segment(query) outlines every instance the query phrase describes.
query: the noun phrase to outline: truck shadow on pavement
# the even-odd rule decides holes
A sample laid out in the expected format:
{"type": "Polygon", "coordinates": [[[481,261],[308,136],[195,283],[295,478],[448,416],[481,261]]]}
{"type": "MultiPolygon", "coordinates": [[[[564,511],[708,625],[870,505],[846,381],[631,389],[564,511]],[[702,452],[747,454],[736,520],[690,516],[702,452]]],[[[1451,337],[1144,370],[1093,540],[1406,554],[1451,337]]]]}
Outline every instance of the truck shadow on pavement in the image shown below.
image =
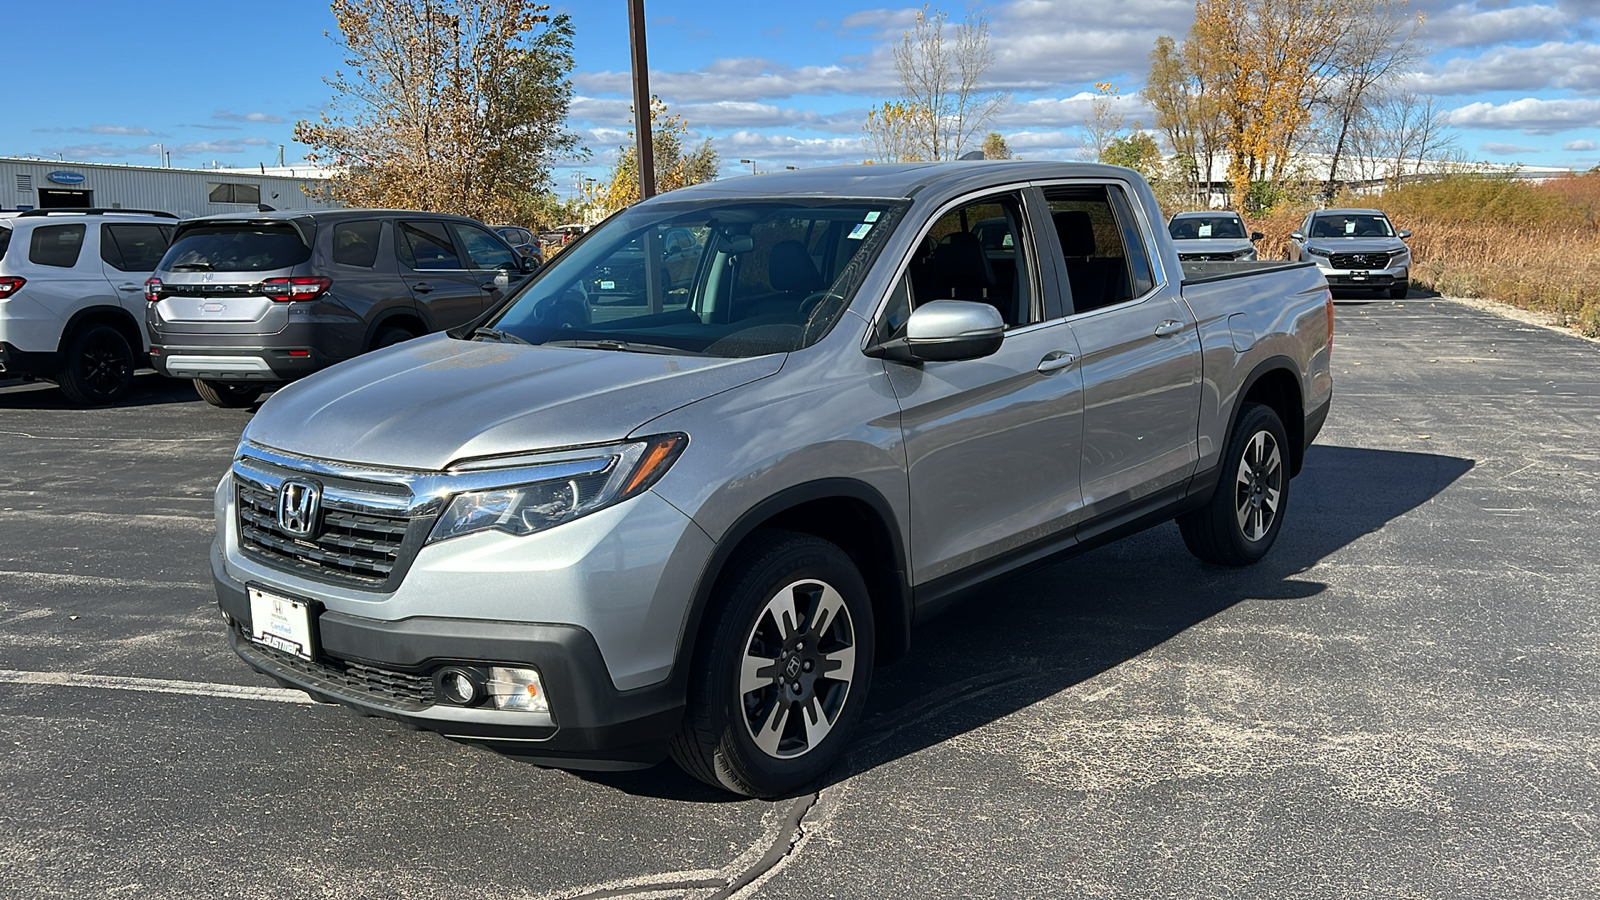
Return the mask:
{"type": "Polygon", "coordinates": [[[999,586],[919,629],[908,658],[877,673],[870,705],[846,759],[829,776],[834,782],[977,729],[1108,671],[1242,601],[1298,601],[1320,595],[1328,586],[1302,575],[1322,560],[1429,501],[1473,468],[1473,460],[1432,454],[1332,446],[1312,446],[1301,475],[1292,482],[1288,517],[1275,547],[1261,563],[1243,570],[1205,565],[1187,553],[1175,525],[1167,524],[999,586]]]}
{"type": "MultiPolygon", "coordinates": [[[[1114,668],[1238,603],[1304,600],[1321,594],[1327,586],[1302,575],[1322,560],[1429,501],[1473,468],[1473,460],[1431,454],[1333,446],[1312,446],[1302,474],[1292,482],[1288,520],[1273,550],[1261,563],[1241,570],[1205,565],[1186,552],[1175,525],[1169,523],[1026,576],[1001,583],[917,630],[909,657],[875,672],[869,705],[847,753],[821,785],[835,783],[988,725],[1114,668]]],[[[667,764],[646,771],[585,775],[625,792],[701,803],[736,799],[702,785],[667,764]]]]}

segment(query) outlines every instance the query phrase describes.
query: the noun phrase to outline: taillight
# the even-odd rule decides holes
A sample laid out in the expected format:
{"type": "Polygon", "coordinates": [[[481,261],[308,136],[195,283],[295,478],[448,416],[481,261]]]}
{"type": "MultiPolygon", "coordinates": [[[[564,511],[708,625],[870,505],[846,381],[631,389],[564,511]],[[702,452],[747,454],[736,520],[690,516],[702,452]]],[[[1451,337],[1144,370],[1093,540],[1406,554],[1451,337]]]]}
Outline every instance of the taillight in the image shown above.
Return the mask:
{"type": "Polygon", "coordinates": [[[153,277],[148,279],[144,284],[144,293],[145,299],[149,302],[158,302],[161,298],[162,280],[153,277]]]}
{"type": "Polygon", "coordinates": [[[303,276],[299,277],[282,277],[265,279],[260,285],[261,294],[275,301],[288,302],[310,300],[319,297],[331,287],[331,278],[317,276],[303,276]]]}
{"type": "Polygon", "coordinates": [[[0,278],[0,299],[5,299],[11,296],[26,283],[24,278],[13,276],[4,276],[0,278]]]}
{"type": "Polygon", "coordinates": [[[1334,304],[1331,289],[1325,289],[1325,298],[1328,327],[1328,355],[1330,363],[1334,337],[1334,304]]]}

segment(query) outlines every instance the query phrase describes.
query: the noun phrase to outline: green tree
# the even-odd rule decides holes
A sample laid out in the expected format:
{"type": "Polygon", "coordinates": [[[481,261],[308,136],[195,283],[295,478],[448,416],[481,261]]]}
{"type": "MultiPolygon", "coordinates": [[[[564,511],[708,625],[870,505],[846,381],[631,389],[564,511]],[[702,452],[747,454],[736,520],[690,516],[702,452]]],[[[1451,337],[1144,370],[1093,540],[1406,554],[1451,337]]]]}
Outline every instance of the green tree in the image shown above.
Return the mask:
{"type": "Polygon", "coordinates": [[[573,28],[566,14],[550,16],[548,6],[525,0],[334,0],[331,7],[337,20],[347,68],[325,80],[336,93],[329,110],[317,120],[296,123],[295,139],[311,148],[306,158],[335,172],[326,194],[351,205],[422,209],[468,215],[488,221],[507,221],[525,214],[531,199],[551,191],[551,168],[558,159],[580,153],[577,138],[566,130],[571,88],[573,28]]]}
{"type": "Polygon", "coordinates": [[[1122,166],[1137,170],[1147,178],[1153,180],[1164,174],[1163,158],[1155,139],[1145,132],[1137,131],[1124,137],[1113,139],[1100,154],[1099,162],[1122,166]]]}
{"type": "MultiPolygon", "coordinates": [[[[689,127],[681,115],[667,114],[668,105],[657,97],[652,97],[650,116],[653,139],[653,157],[657,194],[716,179],[719,168],[718,156],[708,137],[692,149],[686,145],[689,127]]],[[[629,130],[630,141],[619,149],[619,157],[608,178],[606,187],[600,189],[599,202],[609,210],[618,210],[639,201],[640,195],[636,145],[629,130]]]]}
{"type": "Polygon", "coordinates": [[[983,142],[982,149],[985,159],[996,160],[1007,160],[1016,158],[1003,135],[996,131],[990,131],[983,142]]]}

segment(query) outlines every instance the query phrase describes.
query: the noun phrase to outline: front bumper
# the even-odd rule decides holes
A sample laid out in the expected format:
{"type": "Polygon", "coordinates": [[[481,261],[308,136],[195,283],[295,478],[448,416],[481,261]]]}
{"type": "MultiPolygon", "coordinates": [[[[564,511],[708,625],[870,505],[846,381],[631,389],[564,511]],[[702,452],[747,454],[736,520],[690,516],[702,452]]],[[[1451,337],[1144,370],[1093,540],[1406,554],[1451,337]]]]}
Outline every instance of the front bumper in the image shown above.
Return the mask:
{"type": "Polygon", "coordinates": [[[246,586],[230,577],[214,552],[213,571],[219,606],[229,621],[231,647],[252,668],[320,700],[350,707],[364,714],[390,718],[461,741],[486,745],[505,753],[570,768],[617,769],[649,766],[660,762],[683,714],[683,695],[670,681],[626,692],[611,685],[599,647],[589,631],[572,625],[419,617],[390,622],[325,610],[316,617],[318,660],[310,663],[248,639],[251,616],[246,586]],[[454,706],[431,699],[432,672],[450,664],[465,665],[498,664],[539,670],[551,708],[549,720],[524,712],[454,706]]]}
{"type": "Polygon", "coordinates": [[[1337,269],[1328,265],[1326,260],[1311,257],[1332,288],[1367,289],[1386,289],[1396,285],[1409,283],[1409,265],[1392,266],[1384,269],[1361,270],[1337,269]]]}

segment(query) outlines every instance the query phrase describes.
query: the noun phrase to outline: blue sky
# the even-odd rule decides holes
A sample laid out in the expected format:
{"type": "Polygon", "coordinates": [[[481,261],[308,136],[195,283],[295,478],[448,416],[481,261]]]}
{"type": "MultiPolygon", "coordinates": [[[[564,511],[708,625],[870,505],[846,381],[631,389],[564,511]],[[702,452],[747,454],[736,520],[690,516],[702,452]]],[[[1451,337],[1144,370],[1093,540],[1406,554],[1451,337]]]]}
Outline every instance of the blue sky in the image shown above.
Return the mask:
{"type": "MultiPolygon", "coordinates": [[[[11,0],[5,29],[16,45],[23,35],[59,34],[60,61],[17,68],[0,98],[0,155],[62,156],[70,160],[155,164],[157,143],[171,151],[174,166],[273,164],[281,143],[291,164],[305,150],[291,141],[294,121],[315,115],[331,94],[320,79],[340,63],[339,51],[323,31],[335,28],[325,1],[287,0],[272,3],[165,0],[159,4],[11,0]]],[[[751,157],[762,170],[860,161],[860,124],[866,107],[895,94],[890,48],[916,9],[837,0],[802,3],[646,0],[653,89],[718,148],[727,175],[748,169],[736,160],[751,157]]],[[[1493,162],[1590,168],[1600,161],[1600,0],[1412,0],[1412,8],[1428,16],[1421,35],[1430,50],[1411,84],[1449,111],[1458,147],[1472,158],[1493,162]]],[[[1193,0],[1006,0],[987,7],[997,62],[991,78],[1015,98],[994,126],[1027,158],[1075,158],[1094,81],[1112,81],[1123,91],[1129,122],[1140,116],[1137,99],[1152,42],[1161,33],[1181,37],[1192,18],[1193,0]]],[[[572,126],[594,154],[585,165],[558,170],[559,188],[567,191],[581,170],[596,174],[611,160],[629,125],[627,25],[624,0],[555,5],[571,15],[578,35],[572,126]]]]}

